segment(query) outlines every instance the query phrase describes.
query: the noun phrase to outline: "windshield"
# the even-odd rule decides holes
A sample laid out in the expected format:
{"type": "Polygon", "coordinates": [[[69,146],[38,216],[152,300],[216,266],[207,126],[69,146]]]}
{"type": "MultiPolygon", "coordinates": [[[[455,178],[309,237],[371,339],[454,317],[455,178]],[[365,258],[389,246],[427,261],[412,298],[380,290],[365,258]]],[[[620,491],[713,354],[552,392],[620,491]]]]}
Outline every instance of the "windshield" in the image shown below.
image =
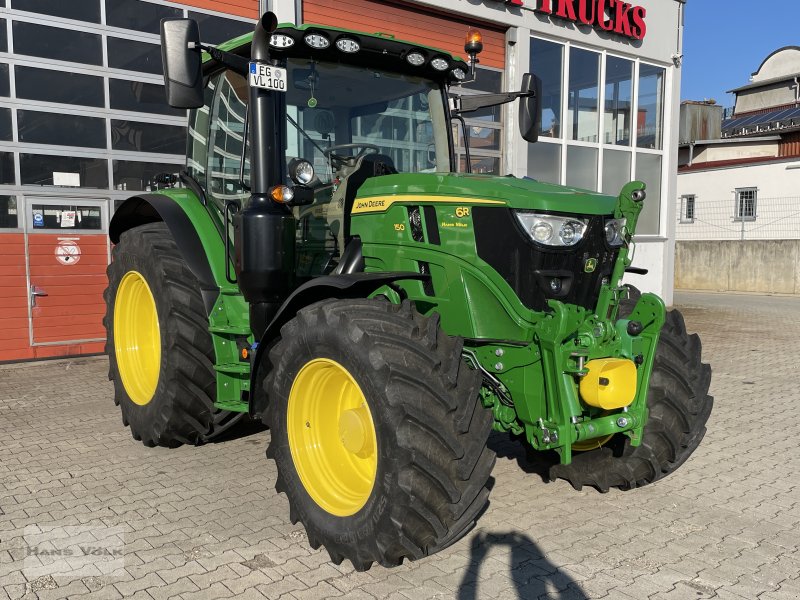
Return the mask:
{"type": "Polygon", "coordinates": [[[337,155],[354,156],[360,153],[378,153],[390,159],[396,171],[402,173],[451,171],[450,152],[442,91],[436,83],[426,79],[375,69],[342,64],[316,62],[306,59],[289,59],[287,63],[289,88],[286,94],[287,110],[287,161],[298,156],[312,163],[321,182],[328,183],[334,178],[336,165],[324,154],[329,148],[337,155]],[[340,148],[343,144],[358,144],[354,147],[340,148]]]}

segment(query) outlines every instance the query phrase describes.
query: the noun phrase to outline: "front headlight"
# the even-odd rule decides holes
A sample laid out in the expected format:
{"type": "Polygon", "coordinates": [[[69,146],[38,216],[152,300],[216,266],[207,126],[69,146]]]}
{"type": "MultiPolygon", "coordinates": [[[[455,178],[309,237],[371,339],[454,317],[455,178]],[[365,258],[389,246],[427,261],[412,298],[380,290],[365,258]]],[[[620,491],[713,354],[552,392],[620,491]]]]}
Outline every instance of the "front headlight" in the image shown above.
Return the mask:
{"type": "Polygon", "coordinates": [[[618,247],[623,245],[625,238],[625,229],[627,220],[625,218],[621,219],[610,219],[605,222],[605,230],[606,240],[609,245],[613,247],[618,247]]]}
{"type": "Polygon", "coordinates": [[[563,247],[571,247],[577,245],[583,238],[589,222],[586,220],[520,211],[514,211],[517,219],[533,241],[546,246],[563,247]]]}
{"type": "Polygon", "coordinates": [[[307,185],[314,179],[314,170],[312,164],[305,160],[300,158],[295,158],[290,161],[288,168],[290,178],[297,184],[302,185],[307,185]]]}

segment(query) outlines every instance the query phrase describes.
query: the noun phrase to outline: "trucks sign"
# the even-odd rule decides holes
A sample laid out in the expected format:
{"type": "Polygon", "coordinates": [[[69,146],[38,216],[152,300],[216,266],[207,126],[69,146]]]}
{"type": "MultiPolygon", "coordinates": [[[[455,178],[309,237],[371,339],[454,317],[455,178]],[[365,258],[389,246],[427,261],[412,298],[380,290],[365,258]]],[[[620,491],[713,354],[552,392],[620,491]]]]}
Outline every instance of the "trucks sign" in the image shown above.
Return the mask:
{"type": "Polygon", "coordinates": [[[620,0],[504,0],[505,4],[518,7],[534,5],[533,11],[542,14],[555,18],[563,19],[577,24],[590,26],[595,29],[619,35],[634,40],[644,40],[647,31],[646,18],[647,10],[643,7],[620,0]]]}

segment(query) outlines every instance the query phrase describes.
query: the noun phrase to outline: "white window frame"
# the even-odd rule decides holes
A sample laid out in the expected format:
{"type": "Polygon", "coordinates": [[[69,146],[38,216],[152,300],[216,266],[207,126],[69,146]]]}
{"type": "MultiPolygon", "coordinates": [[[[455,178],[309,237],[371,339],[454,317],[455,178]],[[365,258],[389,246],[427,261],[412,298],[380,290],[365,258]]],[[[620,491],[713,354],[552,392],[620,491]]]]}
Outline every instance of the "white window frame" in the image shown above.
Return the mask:
{"type": "Polygon", "coordinates": [[[736,188],[734,192],[735,196],[734,214],[733,219],[736,222],[752,222],[757,220],[757,213],[758,188],[754,187],[747,187],[743,188],[736,188]],[[752,208],[748,212],[742,209],[747,205],[743,204],[752,200],[752,208]],[[752,193],[752,198],[743,198],[743,194],[749,194],[752,193]],[[746,212],[752,214],[743,214],[746,212]]]}
{"type": "Polygon", "coordinates": [[[683,194],[680,199],[681,203],[680,216],[680,224],[691,224],[695,222],[696,210],[696,194],[683,194]],[[689,210],[689,206],[691,206],[691,211],[689,210]]]}

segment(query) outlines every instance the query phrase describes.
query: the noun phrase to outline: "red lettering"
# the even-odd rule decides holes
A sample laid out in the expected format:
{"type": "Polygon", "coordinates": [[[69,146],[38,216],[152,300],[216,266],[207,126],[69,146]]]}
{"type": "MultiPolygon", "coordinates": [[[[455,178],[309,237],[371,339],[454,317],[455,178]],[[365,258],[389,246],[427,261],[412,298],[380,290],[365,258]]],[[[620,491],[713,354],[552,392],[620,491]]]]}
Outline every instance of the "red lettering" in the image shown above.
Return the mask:
{"type": "Polygon", "coordinates": [[[548,14],[552,14],[552,11],[551,0],[541,0],[539,8],[537,9],[539,13],[540,12],[548,14]]]}
{"type": "Polygon", "coordinates": [[[633,8],[633,18],[634,28],[633,35],[638,40],[644,39],[647,31],[647,26],[645,21],[646,13],[646,9],[640,6],[638,6],[633,8]]]}
{"type": "Polygon", "coordinates": [[[609,2],[609,8],[612,8],[615,0],[598,0],[597,5],[597,16],[598,26],[605,31],[613,31],[615,27],[613,19],[607,19],[607,10],[606,3],[609,2]]]}
{"type": "Polygon", "coordinates": [[[633,37],[630,24],[629,15],[632,7],[630,4],[617,0],[616,9],[616,26],[614,31],[619,34],[628,37],[633,37]]]}
{"type": "Polygon", "coordinates": [[[581,23],[588,25],[593,25],[595,21],[596,11],[596,7],[595,0],[579,0],[578,17],[581,23]]]}
{"type": "Polygon", "coordinates": [[[558,8],[556,12],[556,16],[567,19],[573,21],[577,21],[577,17],[574,9],[573,0],[558,0],[558,8]]]}

